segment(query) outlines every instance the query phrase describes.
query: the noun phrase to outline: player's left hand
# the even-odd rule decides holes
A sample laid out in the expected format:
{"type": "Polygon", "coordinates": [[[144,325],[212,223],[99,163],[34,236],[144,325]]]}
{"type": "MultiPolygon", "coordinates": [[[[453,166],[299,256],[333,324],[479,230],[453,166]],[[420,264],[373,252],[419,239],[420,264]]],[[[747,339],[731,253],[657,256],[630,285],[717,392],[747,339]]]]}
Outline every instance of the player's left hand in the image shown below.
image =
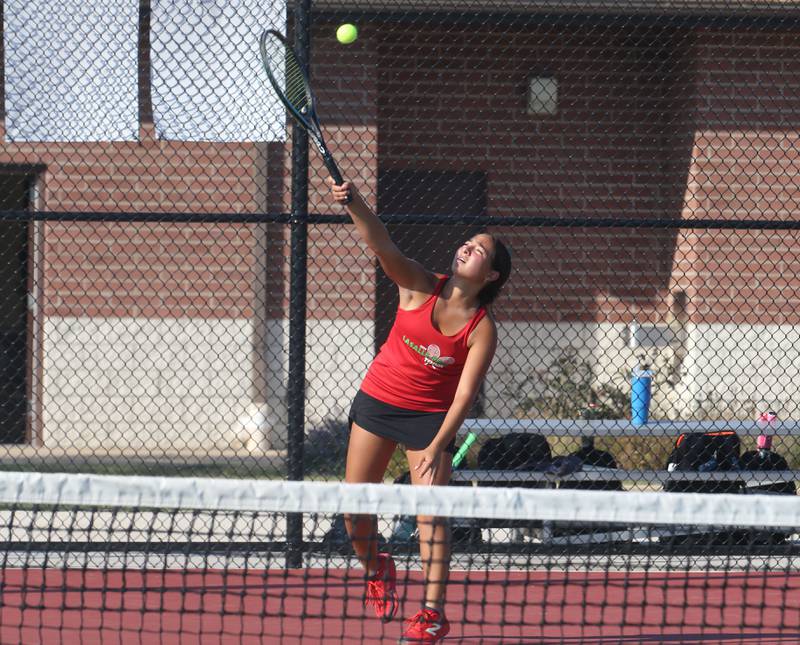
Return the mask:
{"type": "Polygon", "coordinates": [[[424,483],[431,485],[436,481],[436,477],[441,460],[441,450],[430,446],[422,451],[422,455],[419,462],[415,467],[415,471],[422,481],[424,483]]]}

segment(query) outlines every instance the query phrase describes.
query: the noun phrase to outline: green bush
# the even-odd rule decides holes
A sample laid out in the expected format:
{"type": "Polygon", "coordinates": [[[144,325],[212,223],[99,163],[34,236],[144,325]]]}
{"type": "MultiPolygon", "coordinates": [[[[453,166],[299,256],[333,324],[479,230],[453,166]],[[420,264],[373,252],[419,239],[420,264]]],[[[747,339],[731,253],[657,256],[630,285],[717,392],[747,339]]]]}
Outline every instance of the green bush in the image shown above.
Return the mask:
{"type": "MultiPolygon", "coordinates": [[[[617,374],[610,382],[600,383],[591,361],[582,357],[576,347],[570,346],[561,350],[546,368],[527,376],[507,392],[516,403],[516,415],[522,418],[579,419],[629,419],[630,399],[630,390],[626,373],[617,374]]],[[[663,469],[674,444],[675,437],[599,437],[594,444],[598,449],[610,452],[616,460],[619,467],[627,469],[663,469]]],[[[565,437],[548,437],[554,455],[567,454],[579,448],[581,439],[565,437]]]]}
{"type": "Polygon", "coordinates": [[[522,381],[515,383],[507,393],[517,404],[516,414],[520,417],[554,418],[573,419],[590,417],[597,419],[621,419],[626,417],[631,395],[612,383],[599,383],[591,362],[581,357],[577,348],[570,346],[563,349],[546,369],[527,375],[522,381]]]}

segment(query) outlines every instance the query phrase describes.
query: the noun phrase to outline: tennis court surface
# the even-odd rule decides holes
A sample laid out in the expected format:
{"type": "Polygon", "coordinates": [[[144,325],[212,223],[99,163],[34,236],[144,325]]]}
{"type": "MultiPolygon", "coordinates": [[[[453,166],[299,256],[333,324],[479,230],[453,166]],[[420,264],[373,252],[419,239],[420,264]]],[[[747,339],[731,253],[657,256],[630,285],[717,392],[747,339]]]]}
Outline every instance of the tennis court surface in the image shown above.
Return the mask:
{"type": "Polygon", "coordinates": [[[451,629],[445,643],[800,643],[800,577],[796,529],[800,510],[791,497],[536,490],[459,487],[434,488],[301,482],[3,473],[0,477],[0,558],[0,643],[393,643],[401,635],[403,619],[419,610],[425,583],[416,539],[399,536],[402,518],[417,514],[451,518],[454,533],[447,606],[451,629]],[[392,551],[398,567],[398,590],[402,603],[395,621],[383,624],[363,606],[364,575],[337,529],[341,513],[377,514],[382,550],[392,551]],[[291,529],[300,522],[302,541],[295,540],[291,529]]]}

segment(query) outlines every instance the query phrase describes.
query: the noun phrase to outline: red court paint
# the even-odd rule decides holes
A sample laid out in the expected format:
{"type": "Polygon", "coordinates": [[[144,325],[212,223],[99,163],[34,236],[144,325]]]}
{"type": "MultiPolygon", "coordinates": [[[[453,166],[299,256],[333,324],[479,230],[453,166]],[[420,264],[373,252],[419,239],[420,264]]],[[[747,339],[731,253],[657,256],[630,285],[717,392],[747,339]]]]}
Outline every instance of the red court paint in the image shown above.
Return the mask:
{"type": "MultiPolygon", "coordinates": [[[[402,629],[402,619],[385,625],[361,607],[362,579],[359,570],[174,571],[28,570],[4,570],[0,575],[0,643],[18,643],[123,643],[333,643],[338,642],[393,643],[402,629]]],[[[453,627],[446,643],[559,643],[690,642],[722,642],[744,635],[769,638],[771,642],[800,642],[800,576],[776,573],[595,572],[591,573],[474,571],[451,573],[446,611],[453,627]]],[[[422,573],[401,571],[398,582],[403,616],[415,614],[422,596],[422,573]]]]}

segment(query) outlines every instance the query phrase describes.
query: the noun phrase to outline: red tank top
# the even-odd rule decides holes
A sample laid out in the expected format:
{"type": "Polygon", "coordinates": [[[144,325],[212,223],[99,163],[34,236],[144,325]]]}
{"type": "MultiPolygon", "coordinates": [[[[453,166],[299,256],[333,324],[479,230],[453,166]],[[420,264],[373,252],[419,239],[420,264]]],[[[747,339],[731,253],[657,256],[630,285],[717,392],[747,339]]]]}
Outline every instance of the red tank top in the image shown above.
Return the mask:
{"type": "Polygon", "coordinates": [[[453,401],[468,352],[467,342],[471,333],[486,313],[485,307],[480,307],[468,324],[453,336],[447,336],[438,331],[432,323],[433,310],[439,294],[449,277],[442,276],[431,297],[421,306],[413,310],[405,310],[398,308],[395,321],[387,339],[372,363],[361,385],[361,390],[376,399],[400,408],[429,412],[442,412],[448,410],[453,401]]]}

